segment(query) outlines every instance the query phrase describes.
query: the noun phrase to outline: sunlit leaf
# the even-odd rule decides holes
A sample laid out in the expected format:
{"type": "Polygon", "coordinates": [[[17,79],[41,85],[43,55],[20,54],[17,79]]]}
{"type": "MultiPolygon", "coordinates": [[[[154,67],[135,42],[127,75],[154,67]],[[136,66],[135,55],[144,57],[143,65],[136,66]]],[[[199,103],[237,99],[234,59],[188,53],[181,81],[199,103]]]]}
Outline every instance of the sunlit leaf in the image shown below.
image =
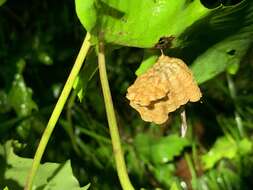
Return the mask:
{"type": "Polygon", "coordinates": [[[250,152],[252,149],[252,142],[251,142],[247,139],[243,139],[239,142],[237,143],[236,141],[229,139],[226,137],[221,137],[216,141],[214,145],[209,151],[207,154],[203,155],[201,159],[203,163],[205,169],[209,169],[213,167],[218,161],[224,158],[232,159],[236,157],[236,156],[240,154],[243,155],[250,153],[250,152]]]}
{"type": "Polygon", "coordinates": [[[94,36],[103,35],[103,38],[109,43],[111,43],[128,46],[143,47],[154,47],[161,37],[179,36],[182,32],[197,20],[208,14],[210,10],[204,7],[199,0],[188,1],[188,0],[169,1],[159,0],[130,0],[126,1],[104,0],[76,0],[76,12],[81,22],[87,31],[91,32],[94,36]]]}
{"type": "Polygon", "coordinates": [[[0,0],[0,6],[4,4],[6,1],[7,0],[0,0]]]}
{"type": "MultiPolygon", "coordinates": [[[[85,190],[90,186],[86,186],[80,189],[77,179],[73,175],[71,167],[70,160],[62,164],[54,163],[45,163],[40,166],[35,179],[34,185],[34,189],[41,189],[45,190],[54,189],[66,189],[81,190],[85,190]]],[[[32,164],[33,159],[23,158],[18,156],[14,154],[9,142],[9,145],[6,145],[7,149],[5,153],[6,159],[6,168],[8,165],[8,169],[1,168],[1,171],[4,172],[4,184],[7,185],[11,189],[20,189],[24,187],[26,178],[32,164]]]]}
{"type": "Polygon", "coordinates": [[[144,73],[157,61],[158,57],[159,56],[153,53],[146,52],[144,55],[144,57],[139,67],[136,71],[135,74],[138,76],[144,73]]]}
{"type": "Polygon", "coordinates": [[[170,190],[181,190],[178,186],[176,182],[173,182],[171,186],[170,190]]]}

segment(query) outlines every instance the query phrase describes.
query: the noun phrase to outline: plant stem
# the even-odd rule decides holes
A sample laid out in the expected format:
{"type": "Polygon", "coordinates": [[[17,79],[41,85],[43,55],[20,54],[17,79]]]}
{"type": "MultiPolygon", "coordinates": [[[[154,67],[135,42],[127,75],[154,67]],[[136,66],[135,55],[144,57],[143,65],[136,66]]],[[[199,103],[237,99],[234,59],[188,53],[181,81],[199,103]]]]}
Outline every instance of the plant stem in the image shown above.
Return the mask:
{"type": "Polygon", "coordinates": [[[195,189],[197,188],[197,175],[191,159],[188,153],[185,153],[184,157],[187,163],[189,170],[191,174],[191,178],[192,188],[195,189]]]}
{"type": "Polygon", "coordinates": [[[238,109],[239,107],[237,101],[237,94],[235,86],[232,78],[228,72],[227,74],[227,79],[229,92],[232,99],[234,103],[235,107],[234,116],[235,114],[235,122],[236,122],[240,137],[242,138],[246,136],[245,135],[244,128],[242,123],[242,119],[238,111],[240,109],[238,109]]]}
{"type": "Polygon", "coordinates": [[[81,132],[79,133],[82,133],[95,139],[98,141],[108,144],[111,144],[111,142],[109,138],[105,138],[105,137],[100,135],[95,132],[93,132],[89,130],[82,127],[80,127],[77,129],[81,132]]]}
{"type": "Polygon", "coordinates": [[[134,190],[133,186],[132,185],[128,176],[124,158],[124,155],[121,146],[120,138],[117,123],[110,91],[109,84],[106,71],[105,59],[104,50],[104,44],[100,40],[99,45],[98,61],[99,67],[100,80],[101,82],[105,105],[110,133],[112,142],[114,158],[115,158],[117,171],[120,182],[123,189],[124,190],[134,190]]]}
{"type": "Polygon", "coordinates": [[[90,47],[90,35],[91,34],[87,33],[81,48],[75,62],[70,74],[61,93],[61,94],[53,111],[46,127],[43,134],[38,147],[36,151],[31,169],[29,173],[26,181],[25,190],[31,190],[36,173],[40,164],[41,159],[46,147],[50,137],[57,122],[65,104],[73,86],[75,80],[82,66],[84,60],[90,47]]]}

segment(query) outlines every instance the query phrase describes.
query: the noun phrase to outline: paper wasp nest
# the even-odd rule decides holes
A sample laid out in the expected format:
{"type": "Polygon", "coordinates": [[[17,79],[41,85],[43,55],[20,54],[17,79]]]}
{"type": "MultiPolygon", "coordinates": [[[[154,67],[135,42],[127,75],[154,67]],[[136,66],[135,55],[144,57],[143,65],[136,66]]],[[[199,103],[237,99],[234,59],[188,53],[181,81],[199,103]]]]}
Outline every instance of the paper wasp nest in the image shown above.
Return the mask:
{"type": "Polygon", "coordinates": [[[161,124],[167,121],[169,113],[174,111],[182,105],[186,104],[188,101],[193,102],[199,101],[202,95],[198,86],[193,77],[192,73],[185,63],[180,59],[166,56],[162,55],[154,65],[145,73],[139,76],[136,80],[133,85],[128,88],[126,97],[130,100],[130,105],[139,112],[141,116],[144,121],[153,122],[157,124],[161,124]]]}

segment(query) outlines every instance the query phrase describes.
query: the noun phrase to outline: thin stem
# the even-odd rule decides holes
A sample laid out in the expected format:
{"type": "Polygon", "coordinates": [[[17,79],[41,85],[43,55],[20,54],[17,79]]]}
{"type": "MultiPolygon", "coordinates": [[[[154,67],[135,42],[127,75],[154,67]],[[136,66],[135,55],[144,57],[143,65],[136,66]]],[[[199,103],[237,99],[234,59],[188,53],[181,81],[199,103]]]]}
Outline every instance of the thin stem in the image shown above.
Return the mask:
{"type": "Polygon", "coordinates": [[[236,89],[232,78],[228,72],[227,74],[227,79],[229,92],[232,99],[235,105],[235,109],[234,113],[235,117],[235,122],[236,122],[240,137],[245,137],[245,135],[244,128],[242,123],[242,119],[238,112],[238,108],[237,97],[236,89]]]}
{"type": "Polygon", "coordinates": [[[107,144],[111,144],[111,143],[110,139],[108,139],[100,135],[95,132],[93,132],[84,128],[80,127],[77,129],[81,132],[79,133],[82,133],[95,139],[98,141],[103,142],[107,144]]]}
{"type": "Polygon", "coordinates": [[[75,80],[82,66],[84,60],[90,47],[90,43],[89,41],[90,37],[90,33],[87,33],[81,48],[75,62],[73,67],[64,87],[55,107],[50,118],[46,127],[43,134],[38,147],[35,154],[31,170],[30,171],[26,181],[25,190],[31,190],[36,173],[40,164],[41,159],[46,147],[50,137],[57,122],[65,104],[73,86],[75,80]]]}
{"type": "Polygon", "coordinates": [[[67,107],[66,115],[67,121],[70,124],[64,125],[63,126],[68,134],[70,138],[72,145],[77,154],[80,155],[80,152],[77,145],[76,140],[74,133],[74,129],[72,121],[72,108],[75,102],[75,99],[77,94],[77,90],[73,91],[72,90],[71,96],[70,94],[69,100],[66,107],[67,107]]]}
{"type": "Polygon", "coordinates": [[[195,189],[196,189],[197,175],[191,159],[191,158],[188,153],[185,153],[184,157],[187,163],[189,170],[190,171],[192,180],[191,179],[192,183],[192,188],[195,189]]]}
{"type": "Polygon", "coordinates": [[[104,46],[103,42],[100,42],[99,45],[98,61],[99,67],[100,80],[101,82],[102,88],[105,104],[107,116],[109,127],[112,143],[113,149],[114,159],[115,157],[117,171],[120,182],[123,189],[124,190],[134,190],[134,189],[130,181],[128,176],[124,158],[124,155],[121,146],[120,138],[116,119],[110,90],[106,70],[105,59],[104,50],[104,46]]]}

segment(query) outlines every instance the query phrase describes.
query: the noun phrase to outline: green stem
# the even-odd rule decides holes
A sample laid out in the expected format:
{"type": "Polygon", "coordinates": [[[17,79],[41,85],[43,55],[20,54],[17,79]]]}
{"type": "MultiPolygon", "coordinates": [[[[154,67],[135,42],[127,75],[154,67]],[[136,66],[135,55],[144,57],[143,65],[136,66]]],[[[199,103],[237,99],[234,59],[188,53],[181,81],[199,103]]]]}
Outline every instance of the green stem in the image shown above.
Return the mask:
{"type": "Polygon", "coordinates": [[[228,72],[227,74],[227,79],[229,92],[232,99],[234,103],[235,107],[234,116],[235,114],[235,122],[236,122],[240,137],[244,137],[246,136],[244,130],[243,124],[242,123],[242,119],[238,111],[240,109],[238,109],[239,107],[237,101],[237,94],[235,86],[232,78],[228,72]]]}
{"type": "Polygon", "coordinates": [[[128,176],[124,158],[124,155],[121,146],[120,138],[117,123],[113,106],[109,84],[106,71],[105,59],[104,50],[104,46],[103,42],[100,42],[99,45],[98,61],[99,67],[100,80],[101,82],[102,88],[105,104],[107,116],[109,127],[112,143],[113,149],[114,159],[115,157],[117,171],[120,182],[123,189],[124,190],[134,190],[134,189],[130,181],[128,176]]]}
{"type": "Polygon", "coordinates": [[[192,185],[193,190],[194,189],[198,188],[196,187],[197,183],[196,185],[197,179],[197,175],[191,159],[188,153],[185,153],[184,157],[187,163],[189,170],[190,171],[192,180],[191,179],[192,183],[191,181],[192,185]]]}
{"type": "Polygon", "coordinates": [[[84,60],[90,47],[90,43],[89,41],[90,37],[90,33],[87,33],[81,48],[77,57],[74,65],[68,78],[60,96],[54,109],[46,127],[43,134],[38,147],[35,154],[31,170],[30,171],[26,181],[25,190],[31,190],[36,173],[40,164],[41,159],[47,145],[49,139],[57,122],[65,104],[73,86],[75,80],[82,66],[84,60]]]}
{"type": "Polygon", "coordinates": [[[72,115],[71,110],[72,112],[72,107],[74,106],[76,95],[77,97],[77,90],[73,90],[75,91],[72,91],[71,96],[70,94],[69,100],[66,107],[67,107],[66,116],[68,124],[67,125],[63,125],[63,126],[68,134],[69,136],[74,150],[76,151],[77,155],[80,155],[80,152],[77,145],[76,140],[74,133],[74,129],[72,121],[72,115]]]}
{"type": "Polygon", "coordinates": [[[98,141],[103,142],[107,144],[111,144],[111,143],[110,139],[108,139],[100,135],[95,132],[93,132],[84,128],[80,127],[77,129],[81,132],[79,133],[82,133],[95,139],[98,141]]]}

